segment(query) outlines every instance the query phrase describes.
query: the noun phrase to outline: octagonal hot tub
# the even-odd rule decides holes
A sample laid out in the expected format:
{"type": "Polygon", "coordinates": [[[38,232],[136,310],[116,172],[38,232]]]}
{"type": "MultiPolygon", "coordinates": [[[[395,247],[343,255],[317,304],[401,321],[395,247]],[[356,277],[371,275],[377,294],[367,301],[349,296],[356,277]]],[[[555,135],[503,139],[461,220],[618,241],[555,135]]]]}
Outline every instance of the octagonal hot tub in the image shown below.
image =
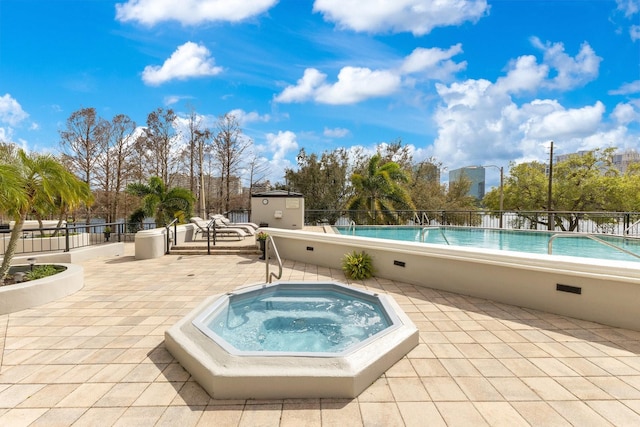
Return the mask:
{"type": "Polygon", "coordinates": [[[229,294],[211,297],[165,333],[165,341],[169,351],[212,397],[217,399],[355,397],[418,344],[418,330],[393,299],[387,295],[373,293],[336,283],[291,283],[282,282],[252,286],[229,294]]]}

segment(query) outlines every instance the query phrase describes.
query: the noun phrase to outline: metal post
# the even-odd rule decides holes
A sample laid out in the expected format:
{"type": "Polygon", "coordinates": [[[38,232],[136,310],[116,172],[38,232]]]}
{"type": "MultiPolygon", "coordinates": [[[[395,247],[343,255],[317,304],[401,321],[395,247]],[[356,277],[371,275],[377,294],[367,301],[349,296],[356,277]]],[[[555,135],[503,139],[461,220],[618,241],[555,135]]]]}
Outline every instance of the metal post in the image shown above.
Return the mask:
{"type": "Polygon", "coordinates": [[[555,228],[553,222],[554,222],[552,210],[552,190],[553,168],[553,141],[551,141],[550,146],[550,155],[549,170],[548,193],[548,230],[552,232],[555,228]]]}
{"type": "Polygon", "coordinates": [[[499,206],[500,212],[499,224],[499,228],[503,228],[504,203],[504,167],[500,167],[500,202],[499,206]]]}
{"type": "Polygon", "coordinates": [[[67,222],[65,225],[65,248],[64,252],[69,252],[70,250],[70,244],[69,229],[69,225],[67,222]]]}

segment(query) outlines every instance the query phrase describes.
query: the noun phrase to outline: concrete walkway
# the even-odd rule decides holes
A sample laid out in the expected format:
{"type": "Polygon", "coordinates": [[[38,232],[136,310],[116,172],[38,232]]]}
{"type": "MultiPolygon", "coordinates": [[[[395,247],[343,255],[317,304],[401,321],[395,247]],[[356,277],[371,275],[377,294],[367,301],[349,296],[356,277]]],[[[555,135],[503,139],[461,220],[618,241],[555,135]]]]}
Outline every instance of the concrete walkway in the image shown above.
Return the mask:
{"type": "MultiPolygon", "coordinates": [[[[264,282],[265,266],[256,256],[167,256],[153,260],[135,261],[132,244],[127,244],[126,256],[85,261],[85,289],[54,303],[0,317],[0,426],[260,426],[388,426],[577,425],[640,425],[640,332],[616,328],[376,278],[356,285],[393,295],[421,330],[421,344],[354,400],[330,399],[255,401],[219,401],[211,399],[163,347],[163,332],[207,296],[245,285],[264,282]]],[[[341,271],[288,262],[285,267],[283,280],[314,281],[331,279],[347,282],[341,271]]]]}

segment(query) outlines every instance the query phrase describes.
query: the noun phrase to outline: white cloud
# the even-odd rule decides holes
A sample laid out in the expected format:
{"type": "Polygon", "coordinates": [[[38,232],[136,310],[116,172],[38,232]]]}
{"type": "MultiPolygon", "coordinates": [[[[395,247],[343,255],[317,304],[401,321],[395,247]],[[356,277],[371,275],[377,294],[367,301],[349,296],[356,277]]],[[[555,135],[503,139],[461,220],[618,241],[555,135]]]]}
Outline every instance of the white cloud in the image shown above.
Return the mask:
{"type": "Polygon", "coordinates": [[[611,95],[626,95],[631,94],[640,93],[640,79],[632,82],[623,84],[620,88],[607,92],[611,95]]]}
{"type": "Polygon", "coordinates": [[[437,109],[434,115],[434,121],[438,129],[438,135],[434,143],[433,156],[453,168],[477,163],[479,158],[485,162],[498,163],[492,159],[503,157],[511,158],[513,149],[509,141],[513,134],[517,132],[517,108],[504,91],[496,90],[492,83],[486,80],[468,80],[450,85],[436,84],[437,93],[442,99],[442,103],[437,109]]]}
{"type": "Polygon", "coordinates": [[[564,50],[564,45],[561,43],[552,43],[548,42],[544,45],[538,38],[534,37],[531,40],[533,45],[543,51],[543,62],[555,70],[555,76],[546,82],[545,86],[555,89],[567,90],[582,86],[595,79],[598,75],[600,63],[603,59],[596,55],[595,52],[587,42],[583,43],[578,54],[574,57],[567,55],[564,50]]]}
{"type": "Polygon", "coordinates": [[[573,152],[584,147],[586,139],[606,129],[604,121],[604,105],[598,101],[593,105],[573,109],[565,108],[557,100],[545,99],[536,99],[518,106],[507,91],[497,83],[492,83],[486,80],[469,80],[449,85],[437,84],[436,89],[442,100],[442,104],[437,108],[434,118],[438,131],[438,135],[433,145],[433,156],[453,168],[478,163],[505,165],[511,160],[522,161],[545,159],[545,143],[551,140],[561,143],[562,152],[573,152]]]}
{"type": "Polygon", "coordinates": [[[596,131],[602,120],[604,112],[604,105],[599,101],[592,106],[587,106],[576,109],[565,109],[563,108],[545,115],[533,116],[530,120],[531,125],[526,135],[535,139],[551,139],[586,136],[596,131]]]}
{"type": "Polygon", "coordinates": [[[640,25],[632,25],[629,30],[629,33],[632,40],[632,41],[636,42],[634,41],[640,40],[640,25]]]}
{"type": "Polygon", "coordinates": [[[318,87],[324,84],[327,76],[314,68],[306,68],[302,78],[298,80],[296,85],[285,88],[282,93],[275,97],[275,101],[284,103],[299,102],[303,102],[313,98],[318,87]]]}
{"type": "Polygon", "coordinates": [[[386,96],[393,93],[399,88],[401,81],[399,76],[390,71],[384,70],[371,70],[368,68],[352,67],[348,66],[341,69],[338,75],[338,81],[332,85],[324,85],[318,88],[316,96],[316,100],[321,103],[330,104],[353,104],[370,98],[386,96]]]}
{"type": "Polygon", "coordinates": [[[164,97],[164,105],[166,106],[170,106],[175,104],[185,99],[191,99],[194,97],[190,96],[171,95],[164,97]]]}
{"type": "Polygon", "coordinates": [[[450,108],[462,106],[467,107],[475,107],[479,105],[481,101],[487,99],[486,91],[491,87],[491,83],[487,80],[482,79],[478,80],[467,80],[463,82],[456,82],[448,86],[441,84],[436,84],[436,89],[438,94],[450,108]]]}
{"type": "Polygon", "coordinates": [[[476,22],[482,17],[487,14],[489,9],[486,0],[453,0],[445,1],[423,0],[379,0],[366,2],[366,7],[361,0],[315,0],[313,10],[322,14],[325,20],[336,23],[338,27],[360,32],[379,33],[391,33],[410,32],[417,36],[426,34],[436,27],[459,25],[467,21],[476,22]]]}
{"type": "Polygon", "coordinates": [[[347,136],[351,133],[348,129],[342,128],[334,128],[332,129],[325,127],[323,133],[324,137],[335,138],[342,138],[347,136]]]}
{"type": "Polygon", "coordinates": [[[429,78],[440,80],[448,80],[451,75],[466,68],[467,63],[464,61],[457,63],[450,59],[454,56],[463,52],[462,47],[459,43],[446,50],[438,48],[417,48],[408,56],[404,60],[400,70],[403,74],[417,73],[422,72],[427,74],[429,78]]]}
{"type": "Polygon", "coordinates": [[[261,115],[256,112],[247,112],[241,109],[236,109],[229,111],[228,115],[229,114],[234,116],[240,125],[243,125],[247,123],[256,122],[268,122],[271,120],[271,116],[269,114],[261,115]]]}
{"type": "Polygon", "coordinates": [[[623,12],[626,18],[628,18],[634,15],[640,11],[640,0],[616,0],[617,5],[617,9],[623,12]]]}
{"type": "Polygon", "coordinates": [[[11,95],[7,93],[3,96],[0,97],[0,122],[6,123],[12,126],[16,126],[18,124],[22,121],[29,117],[29,114],[24,111],[18,101],[14,99],[11,95]]]}
{"type": "Polygon", "coordinates": [[[148,85],[156,86],[174,79],[183,80],[196,77],[213,76],[221,73],[223,69],[214,65],[215,61],[211,56],[210,51],[205,47],[192,42],[188,42],[176,48],[178,49],[166,60],[162,66],[146,66],[142,74],[143,81],[148,85]]]}
{"type": "Polygon", "coordinates": [[[0,127],[0,142],[1,142],[5,143],[12,142],[13,134],[13,130],[11,127],[3,128],[5,127],[0,127]]]}
{"type": "Polygon", "coordinates": [[[522,91],[532,91],[539,87],[546,77],[549,71],[548,67],[544,65],[538,65],[535,56],[527,55],[518,58],[516,61],[512,61],[507,75],[498,79],[496,85],[498,89],[510,93],[516,93],[522,91]]]}
{"type": "Polygon", "coordinates": [[[274,97],[275,102],[286,103],[303,102],[311,100],[322,104],[341,105],[354,104],[372,98],[388,96],[398,91],[404,83],[408,85],[410,81],[407,76],[412,73],[425,73],[420,77],[436,80],[449,80],[454,73],[466,67],[466,62],[456,63],[449,59],[453,56],[463,51],[460,44],[453,46],[446,50],[435,48],[420,48],[416,49],[404,59],[398,68],[381,69],[375,70],[365,67],[345,66],[340,70],[335,83],[327,83],[327,75],[314,68],[307,68],[295,85],[288,86],[279,94],[274,97]]]}
{"type": "Polygon", "coordinates": [[[297,138],[296,133],[289,131],[279,131],[278,134],[268,133],[266,136],[267,144],[270,150],[273,154],[272,159],[275,161],[284,159],[288,152],[298,150],[297,138]]]}
{"type": "Polygon", "coordinates": [[[206,22],[217,21],[239,22],[264,13],[276,4],[279,0],[246,0],[240,1],[218,0],[130,0],[126,3],[116,4],[116,19],[123,22],[135,21],[145,25],[152,26],[160,22],[174,20],[184,25],[193,25],[206,22]]]}
{"type": "Polygon", "coordinates": [[[633,121],[640,122],[640,111],[636,110],[632,104],[620,103],[614,109],[611,115],[617,123],[623,125],[627,125],[633,121]]]}
{"type": "Polygon", "coordinates": [[[274,101],[283,103],[300,102],[311,100],[324,104],[340,105],[357,103],[366,99],[388,95],[394,92],[400,86],[401,80],[399,76],[388,70],[374,70],[348,66],[341,69],[338,75],[338,81],[333,84],[326,84],[326,75],[315,69],[311,68],[306,69],[302,78],[298,80],[296,85],[285,88],[281,94],[275,96],[274,101]]]}

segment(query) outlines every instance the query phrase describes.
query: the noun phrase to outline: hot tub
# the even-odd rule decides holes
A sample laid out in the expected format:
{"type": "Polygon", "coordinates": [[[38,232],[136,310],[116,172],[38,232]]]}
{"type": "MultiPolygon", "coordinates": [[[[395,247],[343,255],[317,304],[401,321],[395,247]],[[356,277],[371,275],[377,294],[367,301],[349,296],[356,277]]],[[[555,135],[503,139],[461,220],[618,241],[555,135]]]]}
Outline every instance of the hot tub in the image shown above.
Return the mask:
{"type": "Polygon", "coordinates": [[[373,293],[333,282],[292,283],[280,282],[249,287],[228,294],[211,297],[165,333],[165,342],[169,351],[212,397],[217,399],[355,397],[418,344],[418,329],[389,295],[373,293]]]}

